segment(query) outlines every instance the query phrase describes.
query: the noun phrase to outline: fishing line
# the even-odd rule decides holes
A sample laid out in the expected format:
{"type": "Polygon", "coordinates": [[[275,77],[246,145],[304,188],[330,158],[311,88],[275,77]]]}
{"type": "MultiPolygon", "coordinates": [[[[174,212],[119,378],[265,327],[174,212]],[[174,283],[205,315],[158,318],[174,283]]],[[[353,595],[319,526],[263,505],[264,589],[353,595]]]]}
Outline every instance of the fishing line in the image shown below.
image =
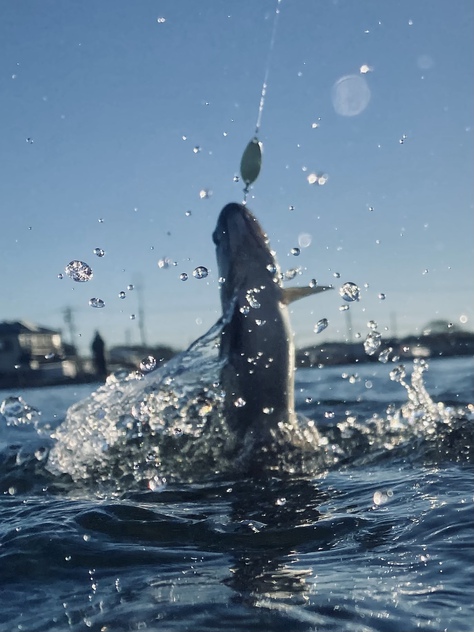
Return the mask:
{"type": "Polygon", "coordinates": [[[240,168],[241,177],[245,184],[243,202],[245,205],[250,186],[257,178],[260,172],[262,159],[263,144],[258,140],[258,134],[260,130],[263,112],[268,85],[268,79],[276,37],[279,16],[281,0],[276,0],[276,5],[271,36],[260,98],[254,136],[245,149],[242,156],[240,168]]]}
{"type": "Polygon", "coordinates": [[[257,118],[255,132],[255,136],[258,136],[261,124],[262,115],[263,111],[268,83],[268,78],[276,37],[279,16],[280,14],[280,5],[282,0],[277,0],[277,5],[275,11],[272,31],[264,76],[261,93],[257,118]]]}

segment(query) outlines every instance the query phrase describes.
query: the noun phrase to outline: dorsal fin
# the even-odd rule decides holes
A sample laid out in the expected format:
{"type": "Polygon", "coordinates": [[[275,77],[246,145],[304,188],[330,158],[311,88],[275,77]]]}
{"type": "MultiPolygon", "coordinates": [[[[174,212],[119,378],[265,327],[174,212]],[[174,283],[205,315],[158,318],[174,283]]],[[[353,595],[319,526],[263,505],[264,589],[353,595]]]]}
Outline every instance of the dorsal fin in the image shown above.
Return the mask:
{"type": "Polygon", "coordinates": [[[294,287],[282,288],[283,303],[287,305],[295,301],[308,296],[319,293],[329,290],[333,289],[333,285],[329,286],[318,286],[312,287],[308,286],[300,287],[294,287]]]}

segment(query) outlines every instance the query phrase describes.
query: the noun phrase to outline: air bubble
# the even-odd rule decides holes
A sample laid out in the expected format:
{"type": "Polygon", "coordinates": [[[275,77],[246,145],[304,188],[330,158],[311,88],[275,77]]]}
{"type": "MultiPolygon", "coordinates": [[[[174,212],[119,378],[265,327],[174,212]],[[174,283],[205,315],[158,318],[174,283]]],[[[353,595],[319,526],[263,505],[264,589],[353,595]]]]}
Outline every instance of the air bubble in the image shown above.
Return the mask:
{"type": "Polygon", "coordinates": [[[66,266],[65,270],[66,274],[76,282],[86,282],[92,279],[93,275],[92,269],[90,267],[87,263],[77,260],[73,260],[66,266]]]}

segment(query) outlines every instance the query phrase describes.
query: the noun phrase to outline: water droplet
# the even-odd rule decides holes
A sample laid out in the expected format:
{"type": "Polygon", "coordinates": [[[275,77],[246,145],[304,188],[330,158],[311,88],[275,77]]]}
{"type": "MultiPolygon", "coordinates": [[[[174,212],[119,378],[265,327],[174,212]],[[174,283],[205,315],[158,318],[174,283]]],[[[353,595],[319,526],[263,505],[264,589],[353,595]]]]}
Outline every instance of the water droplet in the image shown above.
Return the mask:
{"type": "Polygon", "coordinates": [[[94,253],[97,257],[101,257],[100,258],[105,256],[105,252],[103,249],[99,248],[95,248],[93,251],[93,255],[94,253]]]}
{"type": "Polygon", "coordinates": [[[371,380],[366,380],[365,383],[365,388],[370,389],[373,387],[373,384],[371,380]]]}
{"type": "Polygon", "coordinates": [[[289,211],[293,211],[295,210],[295,206],[294,205],[290,205],[289,207],[289,211]]]}
{"type": "Polygon", "coordinates": [[[305,398],[305,403],[309,404],[312,403],[313,399],[311,396],[309,396],[305,398]]]}
{"type": "Polygon", "coordinates": [[[202,189],[199,191],[199,195],[200,199],[209,199],[212,195],[212,191],[209,189],[202,189]]]}
{"type": "Polygon", "coordinates": [[[312,185],[324,186],[327,182],[329,178],[330,177],[326,174],[318,174],[313,172],[308,175],[307,178],[308,183],[312,185]]]}
{"type": "Polygon", "coordinates": [[[390,354],[393,350],[392,346],[387,348],[385,349],[379,354],[378,361],[384,364],[388,362],[390,354]]]}
{"type": "Polygon", "coordinates": [[[130,320],[134,320],[136,319],[136,315],[135,314],[131,314],[130,316],[130,320]]]}
{"type": "Polygon", "coordinates": [[[401,138],[399,140],[399,144],[404,144],[405,140],[407,139],[407,135],[403,134],[401,138]]]}
{"type": "Polygon", "coordinates": [[[272,414],[274,412],[274,408],[272,407],[264,407],[263,409],[263,413],[269,415],[267,414],[272,414]]]}
{"type": "Polygon", "coordinates": [[[333,276],[336,278],[340,278],[341,275],[339,274],[341,273],[335,272],[334,271],[333,276]]]}
{"type": "Polygon", "coordinates": [[[326,318],[323,318],[318,321],[314,327],[314,332],[318,334],[325,330],[328,326],[329,322],[326,318]]]}
{"type": "Polygon", "coordinates": [[[373,206],[369,206],[368,209],[371,213],[372,212],[374,211],[374,207],[373,206]]]}
{"type": "Polygon", "coordinates": [[[89,300],[89,304],[91,307],[98,308],[103,308],[105,307],[105,303],[102,299],[98,298],[92,298],[89,300]]]}
{"type": "Polygon", "coordinates": [[[143,372],[148,372],[153,371],[156,367],[157,362],[155,358],[151,355],[149,355],[141,360],[140,365],[140,370],[143,372]]]}
{"type": "Polygon", "coordinates": [[[134,290],[134,286],[133,284],[129,284],[127,287],[127,290],[131,291],[134,290]]]}
{"type": "Polygon", "coordinates": [[[381,334],[373,329],[372,331],[368,333],[364,342],[364,349],[367,355],[372,355],[378,350],[381,345],[382,340],[381,339],[381,334]]]}
{"type": "Polygon", "coordinates": [[[287,501],[285,497],[280,497],[282,498],[278,498],[275,503],[278,506],[283,506],[285,505],[287,501]]]}
{"type": "Polygon", "coordinates": [[[349,75],[341,78],[335,83],[332,89],[332,99],[333,107],[338,115],[350,117],[358,115],[364,111],[369,103],[371,96],[370,88],[364,76],[358,75],[349,75]]]}
{"type": "Polygon", "coordinates": [[[387,503],[393,496],[393,491],[389,489],[385,490],[378,490],[374,492],[373,497],[373,501],[376,506],[379,506],[387,503]]]}
{"type": "Polygon", "coordinates": [[[185,212],[185,216],[188,217],[192,215],[192,211],[191,210],[188,210],[185,212]]]}
{"type": "Polygon", "coordinates": [[[360,290],[358,286],[354,283],[350,282],[346,282],[340,287],[339,292],[340,296],[347,302],[360,301],[360,290]]]}
{"type": "Polygon", "coordinates": [[[193,271],[193,276],[198,279],[200,279],[204,278],[208,276],[208,270],[206,267],[202,266],[197,266],[193,271]]]}
{"type": "Polygon", "coordinates": [[[240,307],[239,312],[245,315],[249,314],[250,310],[250,306],[246,305],[240,307]]]}
{"type": "Polygon", "coordinates": [[[152,491],[161,491],[166,488],[167,481],[165,477],[154,476],[153,478],[149,480],[148,485],[149,490],[152,491]]]}
{"type": "Polygon", "coordinates": [[[35,408],[27,404],[27,402],[21,397],[9,396],[0,403],[0,414],[4,416],[6,421],[7,425],[14,426],[33,423],[37,423],[40,418],[40,412],[35,408]]]}
{"type": "Polygon", "coordinates": [[[238,408],[244,407],[246,405],[246,401],[243,398],[239,397],[234,402],[234,406],[238,408]]]}
{"type": "Polygon", "coordinates": [[[164,257],[160,259],[159,259],[157,263],[157,266],[161,269],[168,269],[172,262],[168,257],[164,257]]]}
{"type": "Polygon", "coordinates": [[[343,305],[339,307],[339,311],[344,312],[342,311],[347,311],[349,310],[349,306],[347,305],[343,305]]]}
{"type": "Polygon", "coordinates": [[[118,296],[120,299],[124,299],[126,298],[126,294],[125,291],[120,291],[118,295],[118,296]]]}
{"type": "Polygon", "coordinates": [[[84,262],[77,260],[73,260],[66,266],[65,271],[68,276],[77,282],[86,282],[93,278],[93,274],[92,270],[89,265],[84,262]]]}
{"type": "Polygon", "coordinates": [[[188,280],[188,274],[184,272],[179,275],[179,279],[182,281],[184,281],[188,280]]]}
{"type": "Polygon", "coordinates": [[[332,411],[327,411],[324,413],[324,417],[328,419],[333,419],[335,417],[335,413],[332,411]]]}
{"type": "Polygon", "coordinates": [[[58,279],[61,280],[64,278],[63,274],[61,273],[60,272],[57,276],[58,279]]]}
{"type": "Polygon", "coordinates": [[[366,74],[373,71],[373,67],[370,66],[366,64],[364,64],[360,67],[359,72],[362,74],[366,74]]]}
{"type": "Polygon", "coordinates": [[[233,179],[233,183],[234,182],[236,183],[240,181],[240,177],[238,175],[234,175],[233,179]]]}
{"type": "Polygon", "coordinates": [[[104,223],[104,219],[103,218],[99,218],[98,221],[98,223],[102,223],[100,224],[104,223]]]}
{"type": "Polygon", "coordinates": [[[319,122],[313,122],[311,125],[312,129],[316,129],[319,128],[320,125],[319,122]]]}
{"type": "Polygon", "coordinates": [[[428,269],[424,269],[422,273],[422,275],[425,275],[429,273],[429,270],[428,269]]]}
{"type": "Polygon", "coordinates": [[[157,19],[157,23],[160,24],[164,23],[166,22],[166,18],[162,17],[158,17],[157,19]]]}
{"type": "Polygon", "coordinates": [[[294,256],[299,256],[301,251],[300,252],[300,248],[296,247],[293,247],[290,252],[294,256]]]}
{"type": "Polygon", "coordinates": [[[246,294],[246,299],[250,307],[254,309],[259,309],[261,306],[255,295],[259,293],[261,291],[257,288],[256,288],[249,290],[246,294]]]}
{"type": "Polygon", "coordinates": [[[299,267],[295,268],[292,268],[286,271],[284,274],[285,279],[289,280],[293,280],[296,276],[298,274],[301,272],[301,268],[299,267]]]}
{"type": "Polygon", "coordinates": [[[201,152],[201,147],[199,146],[195,146],[193,149],[193,153],[195,153],[196,154],[201,152]]]}
{"type": "Polygon", "coordinates": [[[380,293],[379,292],[378,297],[381,300],[385,300],[386,298],[386,297],[385,293],[380,293]]]}
{"type": "Polygon", "coordinates": [[[378,325],[376,321],[372,320],[371,320],[367,322],[367,327],[372,330],[373,330],[377,329],[378,325]]]}
{"type": "Polygon", "coordinates": [[[26,138],[26,142],[29,144],[33,144],[34,142],[34,141],[31,137],[27,137],[29,138],[26,138]]]}
{"type": "Polygon", "coordinates": [[[404,365],[399,365],[399,366],[395,368],[390,372],[389,376],[392,381],[401,382],[406,376],[406,371],[404,365]]]}

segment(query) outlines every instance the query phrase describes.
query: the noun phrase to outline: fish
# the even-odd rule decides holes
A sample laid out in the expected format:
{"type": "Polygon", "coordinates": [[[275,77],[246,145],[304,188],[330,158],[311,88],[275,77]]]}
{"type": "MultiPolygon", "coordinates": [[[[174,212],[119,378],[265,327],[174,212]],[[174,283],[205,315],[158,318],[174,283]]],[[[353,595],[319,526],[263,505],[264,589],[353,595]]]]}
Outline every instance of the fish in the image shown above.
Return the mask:
{"type": "Polygon", "coordinates": [[[220,281],[220,294],[223,317],[223,325],[220,339],[221,387],[225,394],[224,412],[228,426],[240,442],[251,442],[253,450],[272,444],[280,431],[291,430],[295,423],[294,381],[295,359],[294,344],[287,305],[296,300],[330,290],[332,286],[283,287],[279,266],[266,234],[255,216],[245,205],[230,202],[220,213],[213,235],[220,281]]]}

